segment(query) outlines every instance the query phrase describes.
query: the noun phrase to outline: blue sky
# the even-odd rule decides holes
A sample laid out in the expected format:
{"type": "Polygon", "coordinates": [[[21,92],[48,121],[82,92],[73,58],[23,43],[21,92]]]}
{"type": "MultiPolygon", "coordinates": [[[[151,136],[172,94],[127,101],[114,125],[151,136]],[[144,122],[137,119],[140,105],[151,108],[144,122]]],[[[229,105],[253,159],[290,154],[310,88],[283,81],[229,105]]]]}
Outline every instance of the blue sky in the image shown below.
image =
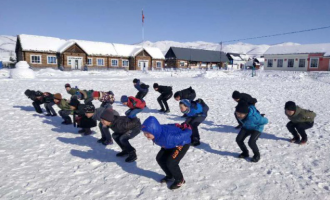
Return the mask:
{"type": "MultiPolygon", "coordinates": [[[[0,0],[0,35],[32,34],[57,37],[68,39],[77,39],[132,44],[142,42],[141,25],[141,10],[144,9],[145,19],[145,39],[153,42],[163,40],[170,40],[182,42],[195,41],[217,42],[236,39],[259,36],[326,26],[330,26],[330,0],[324,0],[193,0],[0,0]]],[[[313,43],[330,43],[330,29],[284,36],[244,41],[243,42],[255,44],[274,44],[286,42],[295,42],[304,44],[313,43]]]]}

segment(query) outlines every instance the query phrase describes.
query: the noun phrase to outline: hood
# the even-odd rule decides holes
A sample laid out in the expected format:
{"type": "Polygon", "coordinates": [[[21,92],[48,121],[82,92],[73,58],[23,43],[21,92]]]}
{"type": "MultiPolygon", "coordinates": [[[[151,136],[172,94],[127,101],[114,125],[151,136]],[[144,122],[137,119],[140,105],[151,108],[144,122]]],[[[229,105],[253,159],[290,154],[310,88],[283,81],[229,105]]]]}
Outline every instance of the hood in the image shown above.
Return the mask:
{"type": "Polygon", "coordinates": [[[185,106],[190,108],[191,107],[191,103],[188,99],[184,99],[179,102],[185,105],[185,106]]]}
{"type": "Polygon", "coordinates": [[[162,128],[160,124],[156,118],[152,116],[151,116],[147,118],[144,122],[142,126],[142,131],[148,132],[152,134],[153,136],[154,134],[155,139],[157,139],[159,138],[161,134],[162,128]]]}

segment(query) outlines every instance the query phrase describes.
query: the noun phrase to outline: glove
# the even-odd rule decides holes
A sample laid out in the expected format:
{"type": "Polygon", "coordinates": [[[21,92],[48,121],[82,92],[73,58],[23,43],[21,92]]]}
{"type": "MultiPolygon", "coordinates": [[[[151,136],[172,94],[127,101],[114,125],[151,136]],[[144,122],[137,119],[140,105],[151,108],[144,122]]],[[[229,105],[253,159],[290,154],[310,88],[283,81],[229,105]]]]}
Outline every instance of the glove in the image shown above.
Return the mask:
{"type": "Polygon", "coordinates": [[[190,125],[189,125],[185,123],[180,124],[176,123],[175,125],[177,125],[175,126],[183,130],[187,129],[191,129],[190,125]]]}
{"type": "Polygon", "coordinates": [[[82,118],[83,117],[76,116],[75,121],[78,125],[79,124],[82,118]]]}

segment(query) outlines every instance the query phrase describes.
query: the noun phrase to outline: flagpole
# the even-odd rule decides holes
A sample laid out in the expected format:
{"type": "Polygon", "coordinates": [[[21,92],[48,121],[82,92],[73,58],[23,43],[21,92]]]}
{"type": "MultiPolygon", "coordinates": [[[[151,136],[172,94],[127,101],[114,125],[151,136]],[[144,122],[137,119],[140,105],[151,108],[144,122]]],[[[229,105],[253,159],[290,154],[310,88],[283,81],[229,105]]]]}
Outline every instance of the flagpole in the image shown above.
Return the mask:
{"type": "Polygon", "coordinates": [[[142,11],[142,42],[144,42],[144,17],[143,8],[142,11]]]}

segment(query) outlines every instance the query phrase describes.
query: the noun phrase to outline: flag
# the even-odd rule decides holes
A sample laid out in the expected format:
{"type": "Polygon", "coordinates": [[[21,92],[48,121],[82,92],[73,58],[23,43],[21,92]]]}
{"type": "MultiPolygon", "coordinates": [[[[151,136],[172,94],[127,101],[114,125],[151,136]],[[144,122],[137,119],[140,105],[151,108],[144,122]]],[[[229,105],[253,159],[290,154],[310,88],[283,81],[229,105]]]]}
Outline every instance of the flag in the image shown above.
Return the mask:
{"type": "Polygon", "coordinates": [[[142,12],[142,23],[144,23],[144,18],[145,18],[143,13],[143,9],[142,12]]]}

